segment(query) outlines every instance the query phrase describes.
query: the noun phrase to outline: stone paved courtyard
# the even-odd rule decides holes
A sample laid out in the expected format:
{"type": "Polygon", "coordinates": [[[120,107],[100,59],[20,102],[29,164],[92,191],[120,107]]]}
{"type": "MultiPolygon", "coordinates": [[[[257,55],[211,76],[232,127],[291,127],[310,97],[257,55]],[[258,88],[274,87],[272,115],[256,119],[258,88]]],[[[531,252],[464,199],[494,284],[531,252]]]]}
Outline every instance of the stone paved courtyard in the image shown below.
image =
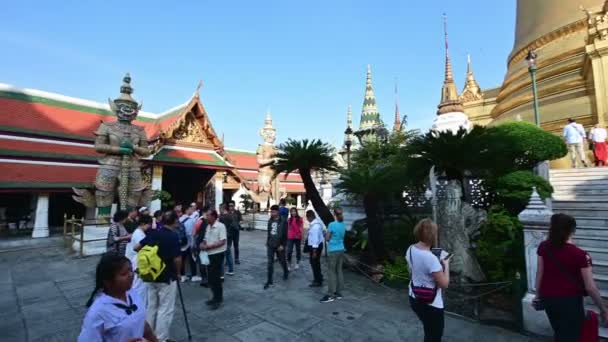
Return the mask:
{"type": "MultiPolygon", "coordinates": [[[[209,290],[193,283],[182,284],[183,290],[194,341],[422,341],[421,325],[407,304],[407,295],[382,288],[358,274],[345,272],[346,288],[343,300],[325,304],[318,303],[324,290],[307,288],[312,275],[307,262],[286,282],[282,281],[278,263],[276,287],[265,292],[262,287],[265,280],[266,266],[264,242],[265,232],[242,232],[241,239],[241,264],[237,267],[235,276],[227,277],[224,285],[225,305],[215,312],[208,311],[204,302],[209,297],[209,290]]],[[[98,257],[77,258],[58,247],[0,253],[0,341],[75,341],[85,312],[84,304],[92,289],[94,269],[98,257]]],[[[484,326],[464,320],[446,316],[446,329],[444,341],[531,341],[530,338],[494,327],[484,326]]],[[[172,330],[174,339],[188,341],[181,308],[177,307],[172,330]]]]}

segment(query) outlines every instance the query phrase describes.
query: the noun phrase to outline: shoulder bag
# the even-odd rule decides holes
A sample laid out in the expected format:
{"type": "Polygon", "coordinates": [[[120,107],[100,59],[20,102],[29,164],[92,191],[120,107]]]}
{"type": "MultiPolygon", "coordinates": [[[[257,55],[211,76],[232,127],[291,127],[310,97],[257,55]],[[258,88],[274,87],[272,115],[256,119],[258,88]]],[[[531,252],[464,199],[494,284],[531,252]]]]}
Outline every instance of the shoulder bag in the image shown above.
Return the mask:
{"type": "Polygon", "coordinates": [[[430,304],[435,300],[437,293],[438,288],[436,286],[432,288],[422,286],[418,286],[414,285],[413,278],[413,271],[414,267],[413,256],[412,252],[413,244],[409,249],[409,253],[411,265],[411,271],[412,269],[411,275],[410,286],[414,295],[416,300],[422,303],[426,304],[430,304]]]}

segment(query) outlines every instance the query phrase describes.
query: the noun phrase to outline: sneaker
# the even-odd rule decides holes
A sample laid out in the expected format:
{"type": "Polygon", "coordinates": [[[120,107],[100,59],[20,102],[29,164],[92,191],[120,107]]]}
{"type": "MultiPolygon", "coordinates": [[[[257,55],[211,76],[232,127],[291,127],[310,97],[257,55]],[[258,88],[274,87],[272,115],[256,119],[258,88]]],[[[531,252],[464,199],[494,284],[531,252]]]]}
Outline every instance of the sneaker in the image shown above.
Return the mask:
{"type": "Polygon", "coordinates": [[[274,284],[272,283],[266,283],[264,286],[264,290],[268,290],[267,289],[274,286],[274,284]]]}
{"type": "Polygon", "coordinates": [[[202,277],[198,276],[193,276],[191,279],[192,282],[198,282],[202,281],[202,277]]]}
{"type": "Polygon", "coordinates": [[[220,278],[222,280],[226,279],[225,278],[223,274],[220,278]]]}
{"type": "Polygon", "coordinates": [[[344,298],[343,297],[340,293],[338,293],[336,292],[334,295],[335,298],[339,300],[344,298]]]}
{"type": "Polygon", "coordinates": [[[334,297],[327,295],[326,295],[319,301],[322,303],[326,303],[333,302],[335,300],[334,297]]]}
{"type": "Polygon", "coordinates": [[[234,274],[234,272],[230,271],[229,271],[225,273],[227,274],[225,275],[233,276],[234,274]]]}
{"type": "Polygon", "coordinates": [[[213,304],[209,306],[209,309],[212,310],[216,310],[220,308],[221,307],[221,303],[219,302],[214,302],[213,304]]]}
{"type": "Polygon", "coordinates": [[[208,300],[204,303],[209,306],[210,306],[216,303],[213,299],[209,299],[211,300],[208,300]]]}
{"type": "Polygon", "coordinates": [[[299,263],[296,263],[294,267],[295,270],[298,270],[299,268],[299,263]]]}
{"type": "Polygon", "coordinates": [[[209,286],[207,282],[201,282],[199,285],[202,287],[208,288],[209,286]]]}
{"type": "Polygon", "coordinates": [[[181,283],[185,283],[188,279],[188,277],[186,276],[181,276],[180,281],[181,283]]]}
{"type": "Polygon", "coordinates": [[[287,266],[287,269],[290,273],[291,269],[291,266],[289,266],[291,265],[287,266]]]}
{"type": "Polygon", "coordinates": [[[288,272],[283,275],[283,279],[284,281],[288,280],[289,276],[289,272],[288,272]]]}
{"type": "Polygon", "coordinates": [[[235,260],[235,264],[238,265],[240,265],[240,261],[239,260],[235,260]]]}

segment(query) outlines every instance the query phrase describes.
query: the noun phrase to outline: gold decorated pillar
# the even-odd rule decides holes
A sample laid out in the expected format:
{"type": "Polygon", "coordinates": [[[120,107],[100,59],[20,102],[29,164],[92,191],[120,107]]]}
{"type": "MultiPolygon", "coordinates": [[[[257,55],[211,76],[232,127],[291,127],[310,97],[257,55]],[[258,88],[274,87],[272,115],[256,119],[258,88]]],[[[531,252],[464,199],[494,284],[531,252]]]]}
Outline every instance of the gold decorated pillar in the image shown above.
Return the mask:
{"type": "MultiPolygon", "coordinates": [[[[153,191],[157,191],[162,190],[163,165],[153,165],[152,173],[151,188],[153,191]]],[[[155,200],[150,203],[150,212],[153,213],[156,211],[161,209],[161,202],[160,198],[155,200]]]]}
{"type": "Polygon", "coordinates": [[[583,74],[595,91],[593,105],[594,103],[594,111],[597,116],[597,122],[602,125],[605,125],[608,112],[608,14],[608,9],[606,4],[601,11],[595,12],[586,9],[588,30],[587,45],[585,46],[586,56],[586,60],[583,70],[583,74]]]}

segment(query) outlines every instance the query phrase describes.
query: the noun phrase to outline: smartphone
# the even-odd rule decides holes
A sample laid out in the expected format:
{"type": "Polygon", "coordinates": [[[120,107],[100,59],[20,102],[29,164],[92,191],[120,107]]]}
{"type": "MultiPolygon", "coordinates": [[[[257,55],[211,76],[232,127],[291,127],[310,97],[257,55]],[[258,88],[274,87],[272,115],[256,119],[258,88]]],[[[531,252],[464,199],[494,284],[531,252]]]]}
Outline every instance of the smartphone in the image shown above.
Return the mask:
{"type": "Polygon", "coordinates": [[[439,259],[441,259],[441,255],[443,251],[443,249],[441,248],[431,248],[431,252],[439,259]]]}

